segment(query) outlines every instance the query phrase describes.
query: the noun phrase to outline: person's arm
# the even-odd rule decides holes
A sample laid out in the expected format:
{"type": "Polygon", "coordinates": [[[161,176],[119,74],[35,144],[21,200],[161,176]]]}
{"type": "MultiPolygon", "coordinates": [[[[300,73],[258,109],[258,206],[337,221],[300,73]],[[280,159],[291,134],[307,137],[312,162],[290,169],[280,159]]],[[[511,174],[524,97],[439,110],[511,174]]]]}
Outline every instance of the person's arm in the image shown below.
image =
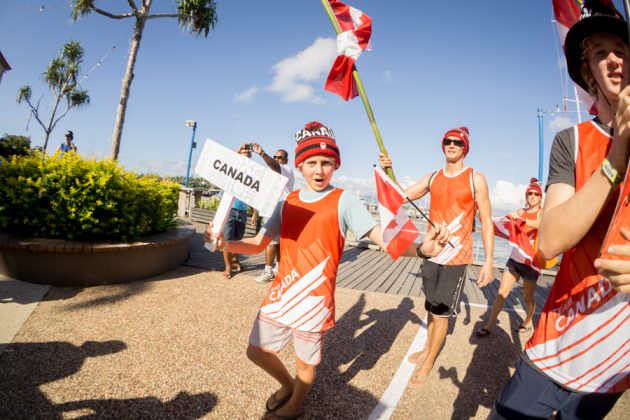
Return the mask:
{"type": "Polygon", "coordinates": [[[525,219],[525,225],[533,229],[539,229],[540,221],[540,212],[539,212],[537,217],[535,220],[529,219],[525,219]]]}
{"type": "MultiPolygon", "coordinates": [[[[225,240],[223,232],[219,233],[215,238],[217,239],[217,251],[226,251],[231,253],[244,254],[257,254],[263,251],[272,240],[269,236],[265,235],[265,232],[261,230],[255,237],[245,238],[238,241],[229,241],[225,240]]],[[[211,225],[209,225],[204,235],[204,241],[209,242],[212,240],[213,236],[211,232],[211,225]]]]}
{"type": "Polygon", "coordinates": [[[479,217],[482,228],[482,240],[484,248],[485,258],[485,262],[481,269],[477,281],[478,287],[483,287],[489,283],[493,277],[493,257],[494,235],[494,228],[492,220],[492,215],[488,187],[484,176],[480,173],[475,171],[473,175],[473,181],[475,189],[475,197],[479,213],[479,217]]]}
{"type": "MultiPolygon", "coordinates": [[[[399,184],[397,180],[395,182],[404,192],[408,198],[412,201],[416,200],[426,195],[429,191],[429,181],[431,177],[431,174],[426,174],[420,181],[416,183],[405,189],[399,184]]],[[[392,158],[382,153],[379,156],[379,163],[382,169],[385,170],[388,168],[392,168],[392,158]]]]}
{"type": "MultiPolygon", "coordinates": [[[[613,185],[601,169],[597,169],[581,188],[576,192],[574,186],[558,183],[549,185],[547,192],[539,229],[539,250],[542,256],[548,260],[574,247],[586,234],[590,230],[602,209],[611,197],[611,193],[617,186],[613,185]]],[[[625,174],[628,160],[630,129],[630,106],[618,106],[614,119],[614,124],[616,128],[612,144],[606,158],[618,172],[622,178],[625,174]]],[[[630,99],[630,85],[619,94],[618,105],[624,104],[626,100],[630,99]]],[[[554,162],[550,160],[550,176],[554,162]]]]}
{"type": "Polygon", "coordinates": [[[622,244],[617,244],[609,247],[608,254],[626,258],[619,260],[603,259],[599,258],[595,260],[594,265],[600,275],[608,280],[615,289],[622,293],[630,293],[630,230],[626,227],[621,227],[621,233],[624,239],[629,242],[622,244]]]}
{"type": "Polygon", "coordinates": [[[280,166],[279,162],[278,162],[272,157],[265,153],[265,152],[262,148],[258,143],[252,143],[252,150],[256,153],[260,155],[261,157],[269,167],[273,170],[278,173],[281,173],[280,166]]]}
{"type": "MultiPolygon", "coordinates": [[[[430,229],[425,236],[420,247],[420,253],[428,258],[436,256],[447,245],[451,238],[451,232],[446,228],[446,224],[444,222],[440,225],[436,225],[436,229],[430,229]]],[[[377,225],[369,231],[366,236],[384,250],[387,249],[383,241],[382,232],[380,225],[377,225]]],[[[403,256],[415,257],[419,256],[416,243],[412,243],[410,247],[403,253],[403,256]]]]}

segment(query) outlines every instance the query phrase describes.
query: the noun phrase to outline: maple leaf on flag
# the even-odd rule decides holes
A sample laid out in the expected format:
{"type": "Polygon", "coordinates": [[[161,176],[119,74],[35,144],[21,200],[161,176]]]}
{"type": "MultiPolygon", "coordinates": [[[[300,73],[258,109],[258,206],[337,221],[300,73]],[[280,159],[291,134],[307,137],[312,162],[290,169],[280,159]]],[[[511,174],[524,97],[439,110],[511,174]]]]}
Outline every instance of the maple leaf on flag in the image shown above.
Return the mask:
{"type": "MultiPolygon", "coordinates": [[[[561,44],[564,52],[565,46],[565,39],[568,32],[571,27],[580,20],[581,15],[580,6],[576,0],[553,0],[553,9],[561,44]]],[[[597,115],[597,108],[591,96],[581,87],[574,83],[579,101],[583,103],[588,112],[593,115],[597,115]]]]}
{"type": "Polygon", "coordinates": [[[337,44],[338,56],[334,62],[327,79],[324,89],[341,96],[345,101],[358,96],[358,91],[352,75],[354,64],[368,45],[372,30],[371,25],[372,21],[370,17],[365,14],[361,11],[336,0],[328,0],[341,30],[337,37],[337,44]]]}
{"type": "Polygon", "coordinates": [[[379,210],[380,222],[383,238],[387,251],[394,260],[401,256],[419,236],[420,232],[407,215],[402,205],[407,200],[404,194],[399,188],[385,173],[382,169],[375,167],[376,186],[377,192],[379,210]]]}
{"type": "Polygon", "coordinates": [[[516,249],[518,255],[513,255],[514,261],[527,265],[540,274],[541,270],[534,248],[532,239],[523,229],[526,223],[524,219],[517,218],[513,218],[508,215],[501,218],[493,218],[494,231],[495,235],[507,240],[512,247],[516,249]]]}

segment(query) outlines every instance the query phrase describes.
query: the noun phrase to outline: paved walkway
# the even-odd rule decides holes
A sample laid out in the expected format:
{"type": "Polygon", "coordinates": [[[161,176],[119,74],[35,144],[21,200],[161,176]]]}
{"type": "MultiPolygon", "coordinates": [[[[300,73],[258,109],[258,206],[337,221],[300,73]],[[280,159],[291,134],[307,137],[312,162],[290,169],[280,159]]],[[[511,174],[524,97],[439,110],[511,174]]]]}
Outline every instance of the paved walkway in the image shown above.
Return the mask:
{"type": "MultiPolygon", "coordinates": [[[[30,306],[37,305],[12,339],[1,338],[3,343],[11,342],[0,355],[0,418],[257,418],[264,413],[264,400],[276,388],[272,380],[248,361],[244,355],[249,329],[267,287],[253,282],[254,269],[226,280],[217,272],[184,265],[160,276],[129,284],[83,288],[50,288],[38,305],[38,296],[46,292],[42,287],[1,278],[0,284],[1,332],[8,331],[7,313],[30,306]]],[[[404,356],[421,343],[424,329],[423,300],[418,297],[341,288],[337,292],[337,326],[327,335],[324,360],[318,369],[318,379],[306,402],[304,418],[334,418],[365,419],[378,412],[396,419],[423,418],[487,418],[494,400],[513,370],[513,363],[526,338],[513,331],[522,318],[515,312],[501,312],[498,327],[492,335],[480,340],[473,333],[483,323],[488,310],[474,305],[464,306],[461,316],[451,322],[449,336],[427,385],[419,390],[405,389],[408,372],[404,356]]],[[[630,394],[626,394],[607,418],[621,420],[630,409],[630,394]]],[[[291,348],[281,354],[284,361],[293,366],[291,348]]]]}

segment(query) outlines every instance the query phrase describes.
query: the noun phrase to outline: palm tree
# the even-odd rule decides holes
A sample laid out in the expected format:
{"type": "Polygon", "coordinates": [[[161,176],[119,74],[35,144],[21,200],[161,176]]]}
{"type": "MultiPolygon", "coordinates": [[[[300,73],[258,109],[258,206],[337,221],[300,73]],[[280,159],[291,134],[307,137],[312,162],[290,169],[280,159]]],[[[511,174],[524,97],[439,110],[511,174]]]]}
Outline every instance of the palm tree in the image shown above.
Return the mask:
{"type": "Polygon", "coordinates": [[[78,77],[84,53],[79,41],[71,41],[63,46],[60,55],[52,60],[41,77],[48,86],[54,99],[53,107],[49,121],[45,124],[39,109],[41,98],[35,106],[31,101],[32,90],[29,85],[22,86],[18,91],[17,99],[18,103],[26,102],[31,109],[32,114],[45,131],[44,152],[46,149],[50,134],[54,129],[59,120],[65,116],[71,108],[89,104],[90,100],[87,90],[78,89],[78,77]],[[56,116],[60,102],[66,98],[66,108],[57,118],[56,116]]]}
{"type": "Polygon", "coordinates": [[[177,8],[177,13],[160,13],[150,14],[150,10],[153,0],[126,0],[130,7],[130,12],[119,14],[111,13],[95,6],[98,0],[72,0],[73,11],[72,17],[75,21],[80,17],[94,12],[112,19],[118,19],[135,18],[135,24],[131,42],[127,66],[122,82],[121,96],[118,107],[112,139],[112,147],[111,156],[115,161],[118,157],[122,133],[131,83],[134,77],[134,69],[144,28],[147,20],[158,18],[177,18],[179,26],[198,36],[202,34],[207,37],[210,29],[214,27],[217,22],[216,5],[214,0],[176,0],[177,8]],[[137,2],[141,5],[138,8],[137,2]]]}

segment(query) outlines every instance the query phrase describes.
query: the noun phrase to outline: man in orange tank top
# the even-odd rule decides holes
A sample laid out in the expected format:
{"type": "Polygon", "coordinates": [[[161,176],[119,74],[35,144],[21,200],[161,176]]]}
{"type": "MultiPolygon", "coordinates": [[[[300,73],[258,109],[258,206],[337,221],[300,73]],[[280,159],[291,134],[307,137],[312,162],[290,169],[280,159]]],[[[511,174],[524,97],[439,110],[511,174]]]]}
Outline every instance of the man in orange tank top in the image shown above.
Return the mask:
{"type": "MultiPolygon", "coordinates": [[[[472,235],[475,213],[478,208],[482,229],[482,237],[485,255],[485,260],[477,280],[479,287],[487,285],[492,280],[494,232],[488,188],[485,178],[482,174],[464,165],[464,159],[470,148],[469,132],[466,126],[447,130],[442,140],[442,150],[446,159],[445,167],[435,172],[427,174],[419,182],[404,190],[406,194],[413,201],[430,193],[430,211],[429,218],[435,223],[446,223],[453,236],[451,241],[453,247],[447,246],[438,255],[423,263],[421,269],[425,298],[425,308],[428,313],[428,337],[425,349],[410,356],[409,361],[421,365],[410,382],[411,387],[420,387],[426,382],[446,338],[449,317],[456,316],[466,275],[466,266],[472,263],[472,235]]],[[[391,157],[381,154],[380,163],[383,168],[391,167],[391,157]]]]}
{"type": "MultiPolygon", "coordinates": [[[[630,271],[629,262],[597,259],[619,196],[619,184],[627,168],[630,142],[630,89],[627,85],[629,65],[628,31],[626,23],[611,3],[587,4],[583,16],[568,32],[564,43],[569,75],[595,99],[597,118],[559,132],[555,137],[551,152],[546,198],[539,229],[539,251],[546,260],[562,254],[562,261],[532,338],[526,343],[525,351],[516,363],[516,371],[496,402],[494,418],[604,418],[624,391],[630,386],[630,296],[626,287],[630,271]]],[[[630,256],[630,246],[624,244],[609,249],[609,254],[630,256]]],[[[630,241],[627,229],[621,232],[630,241]]]]}
{"type": "MultiPolygon", "coordinates": [[[[249,254],[258,254],[274,239],[280,236],[280,255],[278,272],[263,301],[251,332],[247,352],[247,357],[279,382],[280,388],[267,399],[265,406],[267,412],[263,419],[293,419],[301,416],[302,404],[315,379],[316,367],[321,360],[323,335],[335,324],[335,306],[334,297],[336,273],[343,250],[347,229],[352,230],[358,238],[366,236],[384,249],[381,229],[357,197],[331,185],[333,173],[341,164],[340,153],[332,130],[315,120],[296,133],[295,165],[306,180],[306,187],[290,193],[276,208],[273,214],[255,238],[247,238],[240,241],[226,241],[221,233],[217,239],[217,250],[249,254]],[[296,355],[297,375],[293,378],[276,354],[282,350],[292,338],[296,355]]],[[[452,237],[444,224],[440,224],[435,231],[426,235],[421,247],[412,246],[406,251],[405,256],[436,256],[452,237]]],[[[212,240],[209,228],[206,233],[206,241],[212,240]]]]}

